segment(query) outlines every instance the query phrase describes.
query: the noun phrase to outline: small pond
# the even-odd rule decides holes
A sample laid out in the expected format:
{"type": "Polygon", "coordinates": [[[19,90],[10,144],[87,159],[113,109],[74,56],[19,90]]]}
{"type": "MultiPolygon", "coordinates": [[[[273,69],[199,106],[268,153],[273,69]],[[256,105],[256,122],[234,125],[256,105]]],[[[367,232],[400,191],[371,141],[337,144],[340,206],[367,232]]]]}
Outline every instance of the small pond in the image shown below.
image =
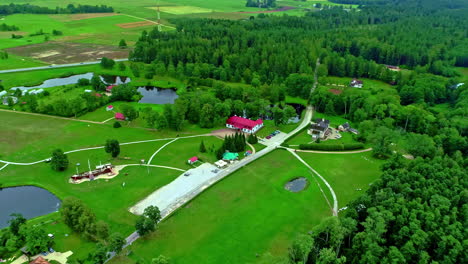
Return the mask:
{"type": "MultiPolygon", "coordinates": [[[[90,80],[93,76],[93,73],[90,72],[88,73],[73,75],[67,77],[61,78],[54,78],[46,80],[41,84],[36,86],[27,86],[29,87],[24,86],[14,87],[10,89],[17,89],[26,90],[42,88],[47,88],[65,85],[76,84],[80,78],[86,79],[90,80]]],[[[108,85],[116,85],[128,83],[132,80],[130,78],[123,76],[103,75],[99,77],[102,81],[108,85]]]]}
{"type": "Polygon", "coordinates": [[[174,104],[175,100],[179,97],[178,96],[175,89],[164,89],[156,87],[150,86],[146,86],[144,87],[140,87],[138,88],[138,92],[143,96],[139,103],[160,104],[174,104]]]}
{"type": "Polygon", "coordinates": [[[308,181],[307,179],[303,177],[301,177],[293,179],[287,183],[285,183],[287,184],[283,187],[287,190],[291,192],[299,192],[303,190],[307,187],[308,181]]]}
{"type": "Polygon", "coordinates": [[[61,202],[56,196],[45,189],[33,186],[22,186],[18,187],[12,187],[0,189],[0,229],[9,226],[8,222],[12,213],[20,213],[27,219],[48,214],[56,211],[59,209],[61,202]]]}

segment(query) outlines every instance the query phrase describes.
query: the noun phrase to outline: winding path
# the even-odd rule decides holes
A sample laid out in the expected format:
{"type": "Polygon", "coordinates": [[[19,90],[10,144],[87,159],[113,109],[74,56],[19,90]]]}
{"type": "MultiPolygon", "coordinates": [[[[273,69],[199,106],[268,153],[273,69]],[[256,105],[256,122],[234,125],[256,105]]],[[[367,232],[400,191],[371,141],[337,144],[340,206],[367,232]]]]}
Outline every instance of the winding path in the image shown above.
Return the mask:
{"type": "MultiPolygon", "coordinates": [[[[289,149],[287,150],[292,154],[300,161],[310,170],[318,176],[324,183],[328,188],[333,198],[333,206],[332,211],[334,216],[337,216],[338,208],[338,201],[335,193],[333,189],[329,183],[328,183],[324,177],[323,177],[306,162],[298,155],[293,150],[289,149]]],[[[321,190],[328,204],[330,205],[329,201],[319,184],[319,187],[321,190]]]]}
{"type": "Polygon", "coordinates": [[[313,153],[322,154],[351,154],[362,153],[372,151],[372,148],[362,149],[364,150],[346,151],[323,151],[307,150],[303,150],[288,148],[285,149],[291,150],[295,152],[313,153]]]}

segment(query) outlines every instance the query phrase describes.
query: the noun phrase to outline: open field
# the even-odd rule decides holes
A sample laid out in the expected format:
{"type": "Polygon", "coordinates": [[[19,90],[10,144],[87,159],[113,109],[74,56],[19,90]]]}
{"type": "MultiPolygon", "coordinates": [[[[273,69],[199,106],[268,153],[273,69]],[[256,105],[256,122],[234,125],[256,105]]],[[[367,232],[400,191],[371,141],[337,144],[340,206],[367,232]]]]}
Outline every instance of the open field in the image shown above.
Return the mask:
{"type": "Polygon", "coordinates": [[[50,41],[44,43],[34,44],[26,46],[17,47],[6,49],[8,53],[20,56],[33,58],[49,64],[60,64],[73,63],[98,60],[99,58],[106,57],[116,59],[120,59],[127,58],[129,50],[127,49],[121,49],[117,47],[108,45],[103,45],[84,43],[76,43],[66,42],[50,41]]]}
{"type": "Polygon", "coordinates": [[[327,180],[334,190],[338,199],[340,208],[345,206],[351,201],[362,195],[365,190],[369,188],[369,184],[381,176],[380,167],[385,161],[373,158],[371,152],[341,155],[331,154],[325,154],[303,153],[298,152],[299,155],[311,166],[327,180]]]}
{"type": "Polygon", "coordinates": [[[277,255],[285,254],[291,240],[298,234],[308,231],[324,217],[331,213],[320,191],[305,167],[286,151],[278,150],[233,174],[206,191],[162,223],[158,231],[149,237],[138,241],[131,247],[132,253],[131,260],[124,258],[116,259],[110,263],[135,263],[138,259],[148,262],[151,258],[162,254],[170,257],[174,263],[250,263],[257,262],[256,254],[262,255],[267,252],[277,255]],[[300,176],[308,178],[311,183],[307,189],[298,193],[292,193],[284,189],[284,184],[291,179],[300,176]]]}

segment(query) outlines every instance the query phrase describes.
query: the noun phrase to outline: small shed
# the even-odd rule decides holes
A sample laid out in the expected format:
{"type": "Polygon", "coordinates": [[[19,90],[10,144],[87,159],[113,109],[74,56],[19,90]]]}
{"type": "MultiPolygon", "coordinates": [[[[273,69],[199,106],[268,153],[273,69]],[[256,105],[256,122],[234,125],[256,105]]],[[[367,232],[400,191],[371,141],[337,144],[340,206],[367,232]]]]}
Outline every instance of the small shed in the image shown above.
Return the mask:
{"type": "Polygon", "coordinates": [[[189,160],[188,158],[188,163],[191,164],[193,164],[199,160],[198,157],[195,156],[191,158],[189,160]]]}
{"type": "Polygon", "coordinates": [[[125,116],[121,113],[116,113],[115,115],[115,119],[120,120],[125,120],[125,116]]]}
{"type": "Polygon", "coordinates": [[[87,89],[83,91],[86,93],[91,93],[93,91],[89,89],[87,89]]]}
{"type": "Polygon", "coordinates": [[[7,91],[0,91],[0,98],[6,95],[7,93],[7,91]]]}
{"type": "Polygon", "coordinates": [[[248,156],[252,155],[252,151],[251,150],[247,150],[244,154],[244,156],[248,156]]]}
{"type": "Polygon", "coordinates": [[[114,109],[113,105],[109,105],[106,107],[106,111],[112,111],[114,109]]]}
{"type": "Polygon", "coordinates": [[[102,97],[102,94],[98,93],[95,93],[94,96],[97,97],[102,97]]]}
{"type": "Polygon", "coordinates": [[[220,160],[216,162],[215,161],[215,165],[219,168],[223,168],[228,165],[224,160],[220,160]]]}
{"type": "Polygon", "coordinates": [[[235,153],[227,152],[223,154],[223,160],[228,161],[232,161],[238,159],[239,154],[237,153],[235,153]]]}
{"type": "Polygon", "coordinates": [[[32,264],[49,264],[51,263],[46,260],[41,256],[40,256],[38,257],[34,260],[31,262],[29,263],[32,264]]]}

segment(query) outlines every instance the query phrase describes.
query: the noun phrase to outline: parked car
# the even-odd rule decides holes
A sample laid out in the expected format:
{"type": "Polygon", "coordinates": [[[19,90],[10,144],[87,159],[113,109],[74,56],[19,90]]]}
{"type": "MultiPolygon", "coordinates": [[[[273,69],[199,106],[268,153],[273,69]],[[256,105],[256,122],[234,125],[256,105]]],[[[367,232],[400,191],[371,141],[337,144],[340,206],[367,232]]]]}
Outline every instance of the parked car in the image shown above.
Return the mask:
{"type": "Polygon", "coordinates": [[[183,176],[188,176],[192,173],[187,172],[183,174],[185,175],[183,176]]]}

